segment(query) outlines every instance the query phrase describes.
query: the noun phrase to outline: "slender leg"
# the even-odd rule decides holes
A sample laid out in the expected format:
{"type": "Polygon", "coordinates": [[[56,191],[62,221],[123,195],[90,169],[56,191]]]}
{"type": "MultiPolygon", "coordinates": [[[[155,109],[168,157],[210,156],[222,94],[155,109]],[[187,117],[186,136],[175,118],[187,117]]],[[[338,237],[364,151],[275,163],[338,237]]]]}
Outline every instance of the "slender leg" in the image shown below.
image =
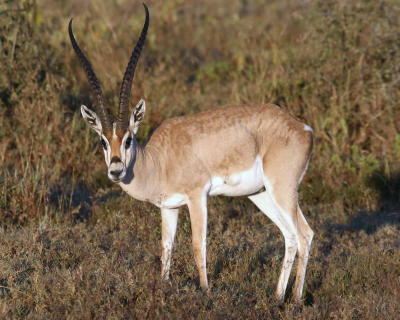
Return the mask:
{"type": "Polygon", "coordinates": [[[281,271],[276,291],[276,295],[279,300],[283,301],[288,281],[297,251],[299,251],[299,256],[300,260],[297,269],[297,273],[294,297],[298,301],[301,296],[310,245],[312,237],[312,233],[298,207],[298,194],[297,190],[306,169],[310,156],[312,144],[312,136],[310,132],[297,131],[290,139],[277,139],[263,156],[263,177],[266,190],[265,192],[249,197],[258,207],[265,214],[276,224],[281,231],[285,239],[285,254],[281,271]]]}
{"type": "Polygon", "coordinates": [[[199,273],[200,281],[200,285],[203,290],[207,290],[208,288],[207,272],[206,267],[206,244],[207,222],[207,198],[206,194],[201,194],[197,196],[192,196],[188,204],[190,215],[192,234],[192,241],[194,256],[199,273]]]}
{"type": "Polygon", "coordinates": [[[161,208],[162,224],[162,252],[161,261],[162,263],[161,276],[163,280],[169,280],[169,273],[171,261],[171,253],[173,245],[177,225],[178,213],[178,209],[171,209],[161,208]]]}
{"type": "Polygon", "coordinates": [[[299,233],[298,241],[298,262],[297,266],[296,279],[294,287],[294,295],[293,297],[295,301],[301,300],[304,283],[305,276],[309,255],[312,239],[314,234],[304,217],[301,210],[298,205],[297,210],[298,223],[297,221],[299,233]]]}
{"type": "Polygon", "coordinates": [[[276,291],[276,296],[278,300],[283,302],[287,285],[290,274],[297,250],[297,245],[298,241],[296,228],[292,218],[294,216],[289,212],[285,211],[277,202],[273,194],[267,188],[267,191],[249,197],[261,211],[269,217],[278,227],[281,231],[285,239],[285,254],[281,271],[276,291]]]}

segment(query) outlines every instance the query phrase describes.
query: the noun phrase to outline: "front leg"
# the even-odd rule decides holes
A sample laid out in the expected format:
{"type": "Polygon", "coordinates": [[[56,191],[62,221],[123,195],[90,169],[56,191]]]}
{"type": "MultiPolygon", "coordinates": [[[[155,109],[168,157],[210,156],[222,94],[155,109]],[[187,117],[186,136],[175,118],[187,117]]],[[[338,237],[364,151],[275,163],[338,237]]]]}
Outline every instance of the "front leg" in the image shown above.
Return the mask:
{"type": "Polygon", "coordinates": [[[207,272],[206,267],[206,244],[207,222],[207,198],[206,194],[198,194],[200,195],[190,197],[188,204],[190,216],[192,233],[192,241],[194,256],[199,273],[200,281],[200,285],[203,290],[207,290],[208,288],[207,272]]]}
{"type": "Polygon", "coordinates": [[[173,209],[161,208],[162,224],[162,254],[161,259],[162,265],[161,274],[162,280],[169,280],[169,275],[171,260],[171,253],[174,241],[176,231],[178,216],[178,209],[173,209]]]}

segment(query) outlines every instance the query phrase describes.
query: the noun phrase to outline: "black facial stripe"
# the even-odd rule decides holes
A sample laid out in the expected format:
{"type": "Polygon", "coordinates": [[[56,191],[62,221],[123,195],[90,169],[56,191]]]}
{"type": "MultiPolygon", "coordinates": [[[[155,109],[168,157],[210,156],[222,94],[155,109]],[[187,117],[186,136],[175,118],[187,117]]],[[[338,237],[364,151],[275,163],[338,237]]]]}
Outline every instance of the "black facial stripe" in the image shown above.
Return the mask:
{"type": "Polygon", "coordinates": [[[102,146],[104,149],[105,150],[107,150],[107,144],[103,138],[101,138],[100,142],[102,146]]]}
{"type": "Polygon", "coordinates": [[[125,141],[125,148],[127,149],[131,146],[132,140],[132,139],[129,135],[125,141]]]}

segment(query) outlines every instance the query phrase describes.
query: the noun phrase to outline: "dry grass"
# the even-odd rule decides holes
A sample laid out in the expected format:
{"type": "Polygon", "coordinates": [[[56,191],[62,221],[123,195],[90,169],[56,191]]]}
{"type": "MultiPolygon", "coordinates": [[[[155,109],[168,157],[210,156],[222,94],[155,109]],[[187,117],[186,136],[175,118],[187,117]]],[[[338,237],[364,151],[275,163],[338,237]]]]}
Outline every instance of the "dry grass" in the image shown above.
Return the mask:
{"type": "Polygon", "coordinates": [[[133,104],[140,96],[147,100],[148,112],[139,136],[143,140],[163,119],[217,107],[226,104],[272,102],[284,106],[315,129],[316,141],[312,163],[301,188],[302,208],[316,233],[306,281],[304,306],[286,303],[280,307],[272,300],[283,254],[283,240],[277,228],[245,199],[211,198],[208,245],[209,277],[212,288],[208,297],[198,289],[197,275],[190,247],[190,225],[186,209],[181,212],[170,286],[159,283],[160,217],[156,207],[133,200],[107,181],[102,155],[96,137],[83,123],[78,110],[81,103],[91,104],[87,83],[68,41],[66,28],[69,18],[73,15],[76,36],[89,56],[101,80],[110,106],[117,106],[118,89],[130,50],[143,22],[143,10],[139,2],[118,0],[110,1],[14,1],[0,3],[0,223],[0,318],[17,319],[229,318],[316,319],[397,319],[400,309],[400,199],[400,107],[400,6],[396,0],[362,1],[268,1],[189,0],[149,1],[152,20],[148,39],[135,80],[133,104]]]}

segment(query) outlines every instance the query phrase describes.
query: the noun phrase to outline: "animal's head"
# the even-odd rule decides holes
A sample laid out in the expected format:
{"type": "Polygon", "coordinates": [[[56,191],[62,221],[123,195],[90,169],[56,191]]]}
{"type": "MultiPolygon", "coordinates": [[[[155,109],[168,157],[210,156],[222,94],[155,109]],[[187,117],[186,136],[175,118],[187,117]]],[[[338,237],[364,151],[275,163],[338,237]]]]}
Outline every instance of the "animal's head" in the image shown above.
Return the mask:
{"type": "Polygon", "coordinates": [[[69,24],[69,34],[72,46],[76,53],[84,69],[89,81],[91,89],[96,97],[96,109],[97,113],[82,104],[81,111],[83,117],[90,127],[95,130],[100,137],[100,141],[104,151],[105,159],[108,169],[108,176],[112,181],[117,182],[121,181],[126,175],[127,169],[136,159],[137,143],[135,136],[137,132],[139,125],[143,119],[145,111],[145,104],[144,100],[140,100],[130,115],[128,109],[134,72],[144,44],[149,24],[149,12],[147,7],[144,3],[146,18],[140,37],[132,53],[124,75],[121,87],[118,116],[116,120],[112,121],[104,103],[104,99],[99,82],[93,70],[89,61],[81,50],[76,41],[72,29],[72,18],[69,24]]]}

